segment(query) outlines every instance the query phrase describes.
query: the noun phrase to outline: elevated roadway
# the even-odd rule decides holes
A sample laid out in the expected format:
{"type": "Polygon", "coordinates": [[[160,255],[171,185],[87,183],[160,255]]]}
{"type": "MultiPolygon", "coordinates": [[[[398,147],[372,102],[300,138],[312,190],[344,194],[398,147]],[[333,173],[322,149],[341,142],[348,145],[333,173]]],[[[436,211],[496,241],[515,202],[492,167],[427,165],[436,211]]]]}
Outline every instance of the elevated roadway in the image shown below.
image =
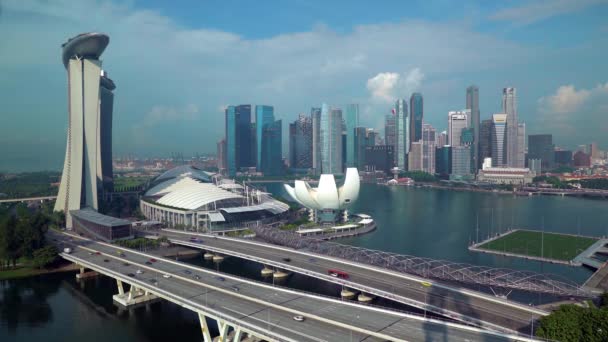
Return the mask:
{"type": "Polygon", "coordinates": [[[66,234],[50,233],[52,239],[60,248],[69,247],[73,249],[71,253],[61,253],[62,257],[80,265],[116,279],[120,283],[127,283],[139,289],[199,313],[205,341],[210,340],[204,317],[209,317],[217,321],[220,332],[225,337],[230,326],[240,335],[242,331],[270,341],[344,341],[348,340],[365,341],[422,341],[439,340],[470,341],[494,341],[531,340],[523,337],[485,331],[471,327],[429,319],[400,312],[299,292],[220,273],[148,254],[66,234]],[[301,315],[306,318],[302,322],[294,320],[294,315],[301,315]]]}
{"type": "Polygon", "coordinates": [[[444,284],[422,278],[345,260],[312,253],[304,250],[296,250],[285,247],[249,240],[223,237],[211,235],[187,233],[174,230],[164,229],[161,234],[168,237],[172,243],[255,261],[266,265],[303,274],[324,280],[422,309],[463,322],[488,329],[512,333],[517,332],[529,335],[532,322],[549,313],[537,308],[467,289],[444,284]],[[330,276],[327,271],[331,269],[337,269],[348,273],[349,279],[342,279],[330,276]],[[200,238],[201,242],[191,241],[192,237],[200,238]]]}

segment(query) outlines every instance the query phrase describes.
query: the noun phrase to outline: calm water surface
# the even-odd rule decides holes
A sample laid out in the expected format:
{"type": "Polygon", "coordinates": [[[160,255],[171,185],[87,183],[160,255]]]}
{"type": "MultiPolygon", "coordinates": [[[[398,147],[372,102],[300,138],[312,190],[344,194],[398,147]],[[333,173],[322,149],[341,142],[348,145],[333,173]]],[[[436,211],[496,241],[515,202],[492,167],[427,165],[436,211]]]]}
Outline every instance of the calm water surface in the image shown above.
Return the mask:
{"type": "MultiPolygon", "coordinates": [[[[564,197],[517,197],[506,195],[428,189],[363,185],[359,199],[352,208],[352,212],[362,212],[372,215],[378,224],[378,229],[373,233],[339,242],[386,251],[491,266],[555,273],[581,283],[592,273],[585,269],[501,257],[469,252],[467,248],[469,241],[512,227],[516,227],[597,236],[608,235],[608,202],[564,197]],[[477,217],[479,221],[479,234],[476,228],[477,217]]],[[[200,333],[197,318],[193,313],[166,302],[161,302],[131,310],[118,309],[112,302],[111,296],[117,292],[114,280],[103,277],[78,283],[70,273],[36,277],[11,281],[0,281],[0,341],[72,341],[86,339],[90,341],[200,341],[200,333]]],[[[258,266],[228,258],[221,266],[224,271],[259,278],[258,266]]],[[[293,276],[287,285],[327,294],[335,294],[339,289],[330,285],[317,285],[304,277],[293,276]]],[[[269,191],[285,196],[280,184],[265,184],[269,191]]]]}

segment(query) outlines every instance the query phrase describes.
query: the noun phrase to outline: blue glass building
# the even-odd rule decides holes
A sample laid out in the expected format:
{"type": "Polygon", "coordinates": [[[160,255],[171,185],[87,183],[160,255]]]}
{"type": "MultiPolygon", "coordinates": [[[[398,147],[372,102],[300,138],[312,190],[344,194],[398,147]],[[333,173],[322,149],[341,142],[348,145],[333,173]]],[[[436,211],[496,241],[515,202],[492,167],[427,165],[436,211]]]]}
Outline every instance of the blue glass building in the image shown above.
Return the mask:
{"type": "Polygon", "coordinates": [[[344,122],[345,120],[346,136],[346,155],[345,157],[346,167],[353,167],[357,166],[357,151],[355,147],[355,130],[359,125],[359,108],[358,104],[348,104],[346,107],[344,122]]]}
{"type": "Polygon", "coordinates": [[[259,172],[261,171],[262,151],[262,143],[263,131],[265,127],[274,123],[274,110],[273,106],[261,105],[255,105],[255,113],[256,131],[255,135],[256,164],[259,172]]]}
{"type": "Polygon", "coordinates": [[[229,176],[232,177],[236,176],[238,162],[237,147],[237,138],[236,140],[237,132],[237,120],[235,106],[228,106],[225,111],[225,140],[226,148],[225,152],[226,156],[226,168],[229,176]]]}
{"type": "Polygon", "coordinates": [[[422,94],[418,93],[413,93],[410,98],[410,135],[410,145],[412,142],[416,142],[422,139],[423,108],[423,99],[422,94]]]}
{"type": "Polygon", "coordinates": [[[251,109],[251,105],[240,105],[235,107],[236,119],[236,124],[237,128],[236,133],[236,153],[238,154],[237,163],[237,169],[248,167],[255,166],[255,159],[253,158],[252,149],[250,145],[252,140],[251,109]]]}
{"type": "Polygon", "coordinates": [[[282,147],[282,120],[278,120],[264,126],[262,131],[261,148],[261,172],[266,176],[274,176],[283,174],[282,147]]]}

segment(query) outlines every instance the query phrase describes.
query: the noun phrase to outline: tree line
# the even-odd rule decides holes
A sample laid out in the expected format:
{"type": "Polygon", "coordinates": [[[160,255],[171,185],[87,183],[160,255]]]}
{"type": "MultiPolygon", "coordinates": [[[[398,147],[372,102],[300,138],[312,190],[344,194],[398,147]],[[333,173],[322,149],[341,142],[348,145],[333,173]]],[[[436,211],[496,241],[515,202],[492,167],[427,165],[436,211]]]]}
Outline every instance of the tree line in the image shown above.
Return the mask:
{"type": "Polygon", "coordinates": [[[16,267],[18,263],[23,262],[31,266],[39,268],[46,266],[55,260],[57,256],[57,251],[55,247],[47,244],[45,235],[49,228],[53,226],[62,226],[64,218],[62,213],[54,213],[49,205],[41,207],[41,210],[31,211],[25,205],[21,204],[16,206],[0,208],[0,268],[16,267]]]}

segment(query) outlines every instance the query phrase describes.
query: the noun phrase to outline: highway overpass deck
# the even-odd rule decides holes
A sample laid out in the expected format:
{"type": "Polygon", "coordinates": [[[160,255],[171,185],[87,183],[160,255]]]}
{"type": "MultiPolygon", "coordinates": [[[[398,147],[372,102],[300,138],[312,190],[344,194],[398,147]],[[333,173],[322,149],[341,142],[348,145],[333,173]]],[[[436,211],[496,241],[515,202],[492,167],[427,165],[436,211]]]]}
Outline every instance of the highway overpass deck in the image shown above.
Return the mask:
{"type": "Polygon", "coordinates": [[[461,321],[493,330],[529,334],[533,321],[549,313],[539,309],[467,289],[447,285],[425,279],[336,258],[311,253],[304,250],[297,250],[250,240],[222,237],[211,235],[188,233],[172,230],[163,230],[161,234],[168,237],[174,243],[251,260],[279,268],[311,276],[416,307],[461,321]],[[332,278],[327,271],[331,269],[337,269],[348,273],[349,279],[332,278]],[[199,237],[202,242],[191,241],[191,237],[199,237]]]}
{"type": "Polygon", "coordinates": [[[399,312],[303,293],[216,272],[167,259],[74,236],[52,234],[59,247],[72,246],[73,253],[62,253],[62,257],[99,272],[133,285],[195,311],[205,311],[209,317],[218,317],[271,340],[292,341],[335,341],[346,340],[371,341],[384,340],[423,341],[445,339],[465,341],[505,341],[522,338],[489,332],[474,328],[414,316],[399,312]],[[307,318],[301,323],[293,319],[294,315],[302,315],[307,318]],[[170,279],[163,276],[170,275],[170,279]]]}

